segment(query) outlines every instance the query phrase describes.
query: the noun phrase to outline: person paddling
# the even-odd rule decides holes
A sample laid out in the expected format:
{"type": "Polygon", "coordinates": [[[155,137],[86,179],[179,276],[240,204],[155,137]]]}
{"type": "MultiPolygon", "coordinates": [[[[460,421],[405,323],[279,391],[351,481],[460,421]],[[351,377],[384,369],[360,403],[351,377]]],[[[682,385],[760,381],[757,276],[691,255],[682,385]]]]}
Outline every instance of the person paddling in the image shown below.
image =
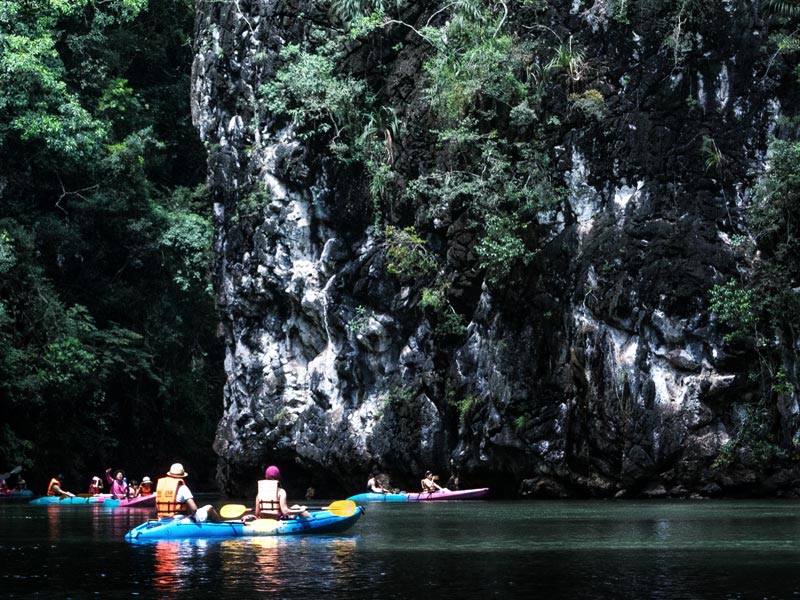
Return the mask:
{"type": "Polygon", "coordinates": [[[429,470],[425,472],[425,477],[421,481],[421,487],[423,493],[433,493],[439,491],[446,492],[451,491],[446,488],[441,487],[435,480],[439,478],[429,470]]]}
{"type": "Polygon", "coordinates": [[[381,485],[378,480],[379,474],[377,467],[372,469],[371,476],[367,483],[367,491],[373,493],[386,494],[391,492],[381,485]]]}
{"type": "Polygon", "coordinates": [[[64,477],[61,473],[55,477],[52,478],[48,486],[47,492],[47,496],[59,496],[63,498],[68,497],[75,497],[75,494],[67,491],[62,488],[62,484],[64,477]]]}
{"type": "Polygon", "coordinates": [[[311,516],[305,506],[294,505],[290,508],[287,504],[287,493],[280,485],[280,470],[275,466],[269,466],[265,471],[265,479],[258,482],[258,493],[255,503],[255,515],[259,518],[285,519],[295,517],[310,518],[311,516]]]}
{"type": "Polygon", "coordinates": [[[188,474],[181,463],[173,463],[165,477],[159,478],[156,487],[156,509],[158,518],[181,516],[187,516],[199,523],[210,521],[216,523],[223,521],[211,504],[198,508],[194,500],[193,495],[184,481],[188,474]]]}

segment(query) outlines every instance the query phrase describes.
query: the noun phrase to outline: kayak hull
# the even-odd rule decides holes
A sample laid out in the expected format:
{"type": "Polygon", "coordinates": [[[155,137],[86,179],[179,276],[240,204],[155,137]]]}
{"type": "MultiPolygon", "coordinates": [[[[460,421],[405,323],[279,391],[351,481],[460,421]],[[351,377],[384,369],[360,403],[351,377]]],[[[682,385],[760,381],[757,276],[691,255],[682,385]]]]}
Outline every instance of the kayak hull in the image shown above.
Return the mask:
{"type": "Polygon", "coordinates": [[[111,498],[107,500],[103,503],[104,507],[117,508],[146,508],[155,507],[155,494],[150,494],[145,496],[141,496],[134,498],[129,498],[120,500],[111,498]]]}
{"type": "Polygon", "coordinates": [[[2,493],[0,493],[0,500],[12,501],[17,500],[30,500],[33,496],[33,490],[20,490],[18,491],[13,491],[2,493]]]}
{"type": "Polygon", "coordinates": [[[376,502],[415,502],[446,501],[463,500],[481,498],[489,493],[489,487],[463,490],[445,491],[429,493],[425,492],[415,493],[400,493],[394,494],[364,493],[358,494],[347,498],[357,503],[376,502]]]}
{"type": "Polygon", "coordinates": [[[384,494],[378,493],[369,492],[357,494],[346,499],[349,499],[357,503],[374,502],[406,502],[408,501],[406,493],[390,493],[384,494]]]}
{"type": "Polygon", "coordinates": [[[352,515],[344,517],[335,515],[325,510],[314,512],[311,518],[282,520],[258,519],[246,524],[239,520],[220,523],[197,523],[188,518],[163,519],[155,521],[147,521],[126,533],[125,540],[132,542],[141,542],[153,540],[173,540],[186,539],[279,536],[340,533],[350,528],[364,513],[363,507],[357,507],[352,515]]]}
{"type": "Polygon", "coordinates": [[[79,496],[71,497],[45,496],[32,500],[29,504],[44,505],[74,505],[97,504],[102,504],[108,500],[107,496],[99,495],[94,496],[84,497],[79,496]]]}
{"type": "Polygon", "coordinates": [[[485,488],[480,488],[461,490],[447,491],[449,492],[440,491],[429,493],[425,492],[415,493],[408,493],[407,498],[409,502],[438,501],[445,501],[475,499],[486,496],[489,492],[489,487],[485,488]]]}

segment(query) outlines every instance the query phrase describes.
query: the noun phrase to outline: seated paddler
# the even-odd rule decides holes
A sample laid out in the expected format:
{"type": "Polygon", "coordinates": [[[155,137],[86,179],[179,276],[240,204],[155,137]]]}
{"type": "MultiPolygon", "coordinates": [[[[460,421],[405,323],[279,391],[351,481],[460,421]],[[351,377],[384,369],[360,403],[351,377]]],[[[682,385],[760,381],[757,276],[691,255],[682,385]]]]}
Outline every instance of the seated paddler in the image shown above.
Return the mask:
{"type": "Polygon", "coordinates": [[[191,492],[184,480],[188,475],[181,463],[173,463],[166,476],[158,479],[156,487],[156,509],[158,518],[171,518],[177,516],[189,517],[199,523],[207,521],[218,523],[223,521],[213,506],[208,505],[198,508],[191,492]]]}
{"type": "Polygon", "coordinates": [[[285,519],[295,517],[310,518],[311,516],[305,506],[294,505],[289,507],[287,501],[287,493],[280,485],[280,470],[275,466],[269,466],[265,472],[265,479],[258,482],[258,493],[255,503],[255,516],[259,518],[285,519]]]}

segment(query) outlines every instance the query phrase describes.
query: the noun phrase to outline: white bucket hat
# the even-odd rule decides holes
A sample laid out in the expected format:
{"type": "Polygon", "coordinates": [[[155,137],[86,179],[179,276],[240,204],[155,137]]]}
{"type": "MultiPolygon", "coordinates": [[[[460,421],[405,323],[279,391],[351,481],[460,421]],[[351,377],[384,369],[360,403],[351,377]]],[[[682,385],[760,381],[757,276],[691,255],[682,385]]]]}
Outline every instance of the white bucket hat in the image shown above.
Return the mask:
{"type": "Polygon", "coordinates": [[[182,478],[188,476],[188,472],[185,471],[181,462],[172,464],[168,473],[167,474],[168,476],[176,478],[182,478]]]}

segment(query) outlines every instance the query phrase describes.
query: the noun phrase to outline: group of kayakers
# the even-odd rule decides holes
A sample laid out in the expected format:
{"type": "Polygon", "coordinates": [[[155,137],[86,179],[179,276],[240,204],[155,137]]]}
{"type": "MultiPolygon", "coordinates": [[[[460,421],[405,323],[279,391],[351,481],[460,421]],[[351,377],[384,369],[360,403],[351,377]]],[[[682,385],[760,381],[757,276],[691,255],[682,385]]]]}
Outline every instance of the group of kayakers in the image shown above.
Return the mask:
{"type": "MultiPolygon", "coordinates": [[[[431,470],[427,470],[420,482],[422,493],[445,492],[450,492],[449,488],[440,486],[437,482],[438,476],[433,474],[431,470]]],[[[380,474],[377,468],[373,468],[371,476],[367,483],[367,491],[372,493],[385,494],[393,493],[379,481],[380,474]]]]}
{"type": "MultiPolygon", "coordinates": [[[[135,498],[152,494],[155,492],[152,481],[149,476],[143,476],[141,483],[137,480],[132,480],[129,484],[122,469],[117,469],[112,471],[112,467],[105,470],[105,476],[106,480],[110,486],[110,492],[112,496],[118,499],[135,498]]],[[[99,477],[95,476],[89,486],[89,493],[100,493],[103,487],[102,481],[99,477]]]]}
{"type": "MultiPolygon", "coordinates": [[[[128,482],[122,469],[113,470],[112,476],[112,467],[105,470],[105,477],[110,487],[110,496],[120,500],[155,494],[152,480],[147,476],[143,477],[141,483],[135,480],[128,482]]],[[[59,474],[51,478],[48,485],[47,496],[75,497],[75,494],[63,488],[64,475],[59,474]]],[[[103,480],[98,476],[93,476],[87,490],[87,495],[97,495],[102,493],[104,488],[103,480]]]]}

